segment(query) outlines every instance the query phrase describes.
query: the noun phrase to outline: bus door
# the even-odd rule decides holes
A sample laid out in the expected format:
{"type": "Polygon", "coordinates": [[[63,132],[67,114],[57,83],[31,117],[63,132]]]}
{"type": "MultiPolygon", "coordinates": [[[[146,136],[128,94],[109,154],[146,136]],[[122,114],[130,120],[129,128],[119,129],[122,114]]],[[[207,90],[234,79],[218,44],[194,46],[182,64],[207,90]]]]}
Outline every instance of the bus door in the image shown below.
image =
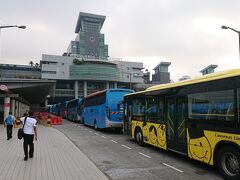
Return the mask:
{"type": "Polygon", "coordinates": [[[132,116],[132,102],[130,101],[124,101],[124,116],[123,131],[124,135],[131,136],[132,132],[131,134],[132,130],[132,123],[131,125],[132,118],[131,120],[132,116]]]}
{"type": "Polygon", "coordinates": [[[187,103],[187,98],[185,97],[167,97],[166,100],[166,112],[167,118],[166,116],[167,124],[167,148],[171,150],[176,151],[183,154],[187,154],[187,138],[186,133],[185,122],[187,103]]]}

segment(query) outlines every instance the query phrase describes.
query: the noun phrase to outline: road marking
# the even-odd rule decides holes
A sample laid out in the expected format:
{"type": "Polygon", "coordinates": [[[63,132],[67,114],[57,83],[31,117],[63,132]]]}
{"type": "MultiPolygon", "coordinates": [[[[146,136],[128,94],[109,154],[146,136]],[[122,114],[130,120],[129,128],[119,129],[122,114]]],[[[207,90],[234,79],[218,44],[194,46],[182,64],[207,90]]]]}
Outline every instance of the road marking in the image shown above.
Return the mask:
{"type": "Polygon", "coordinates": [[[98,133],[94,133],[96,135],[100,135],[98,133]]]}
{"type": "Polygon", "coordinates": [[[151,157],[143,153],[139,152],[138,153],[148,158],[152,158],[151,157]]]}
{"type": "Polygon", "coordinates": [[[110,140],[112,142],[117,143],[119,143],[113,140],[110,140]]]}
{"type": "Polygon", "coordinates": [[[91,132],[93,131],[88,131],[91,132]]]}
{"type": "Polygon", "coordinates": [[[179,172],[183,173],[185,171],[183,171],[172,166],[165,163],[162,164],[173,169],[179,172]]]}
{"type": "Polygon", "coordinates": [[[120,145],[123,147],[127,148],[128,149],[133,149],[125,145],[120,145]]]}
{"type": "Polygon", "coordinates": [[[105,136],[101,136],[101,137],[106,138],[105,136]]]}

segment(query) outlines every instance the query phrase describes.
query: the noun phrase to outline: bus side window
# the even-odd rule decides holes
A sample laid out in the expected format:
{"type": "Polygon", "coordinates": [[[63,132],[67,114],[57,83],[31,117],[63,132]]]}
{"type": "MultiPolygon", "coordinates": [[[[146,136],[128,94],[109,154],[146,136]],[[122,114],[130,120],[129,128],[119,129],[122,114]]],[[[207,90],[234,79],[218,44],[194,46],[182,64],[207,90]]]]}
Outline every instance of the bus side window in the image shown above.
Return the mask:
{"type": "Polygon", "coordinates": [[[234,109],[233,104],[234,98],[234,94],[233,90],[225,90],[223,91],[217,91],[201,93],[193,94],[189,95],[189,100],[190,102],[188,107],[189,113],[189,118],[195,119],[199,119],[212,120],[216,122],[219,121],[234,121],[234,109]]]}
{"type": "Polygon", "coordinates": [[[163,101],[158,98],[149,98],[147,101],[147,110],[146,108],[147,121],[150,122],[157,123],[161,123],[163,120],[163,101]]]}
{"type": "Polygon", "coordinates": [[[230,103],[227,110],[226,115],[226,121],[233,121],[234,120],[233,117],[234,119],[234,114],[233,103],[230,103]]]}

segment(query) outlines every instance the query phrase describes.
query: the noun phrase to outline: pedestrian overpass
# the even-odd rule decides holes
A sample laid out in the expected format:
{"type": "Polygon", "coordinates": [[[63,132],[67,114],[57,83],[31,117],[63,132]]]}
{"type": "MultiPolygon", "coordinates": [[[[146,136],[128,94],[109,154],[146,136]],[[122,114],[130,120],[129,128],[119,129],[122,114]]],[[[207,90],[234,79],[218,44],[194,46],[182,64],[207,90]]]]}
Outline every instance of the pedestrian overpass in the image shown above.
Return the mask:
{"type": "Polygon", "coordinates": [[[13,114],[13,115],[17,117],[21,117],[25,111],[30,110],[30,106],[32,108],[36,108],[40,107],[40,104],[45,102],[46,106],[47,104],[47,97],[50,93],[55,85],[56,81],[52,80],[48,80],[22,79],[1,79],[0,82],[0,124],[8,114],[10,110],[13,114]]]}

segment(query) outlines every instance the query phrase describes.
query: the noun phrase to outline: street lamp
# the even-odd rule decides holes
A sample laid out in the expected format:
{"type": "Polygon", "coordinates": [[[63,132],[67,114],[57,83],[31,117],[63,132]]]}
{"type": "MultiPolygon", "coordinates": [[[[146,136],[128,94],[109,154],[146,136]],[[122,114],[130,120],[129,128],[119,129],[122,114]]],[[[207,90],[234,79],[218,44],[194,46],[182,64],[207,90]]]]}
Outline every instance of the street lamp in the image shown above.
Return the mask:
{"type": "Polygon", "coordinates": [[[26,26],[22,25],[18,26],[20,25],[3,25],[5,26],[0,26],[0,60],[1,58],[1,29],[8,28],[13,28],[14,27],[22,29],[26,29],[26,26]]]}
{"type": "Polygon", "coordinates": [[[3,26],[0,26],[0,30],[3,28],[7,28],[16,27],[22,29],[26,29],[26,26],[22,25],[18,26],[19,25],[7,25],[3,26]]]}
{"type": "Polygon", "coordinates": [[[240,57],[240,31],[237,31],[237,30],[230,27],[224,26],[224,25],[220,27],[223,29],[229,29],[237,33],[238,33],[239,39],[239,59],[240,57]]]}

